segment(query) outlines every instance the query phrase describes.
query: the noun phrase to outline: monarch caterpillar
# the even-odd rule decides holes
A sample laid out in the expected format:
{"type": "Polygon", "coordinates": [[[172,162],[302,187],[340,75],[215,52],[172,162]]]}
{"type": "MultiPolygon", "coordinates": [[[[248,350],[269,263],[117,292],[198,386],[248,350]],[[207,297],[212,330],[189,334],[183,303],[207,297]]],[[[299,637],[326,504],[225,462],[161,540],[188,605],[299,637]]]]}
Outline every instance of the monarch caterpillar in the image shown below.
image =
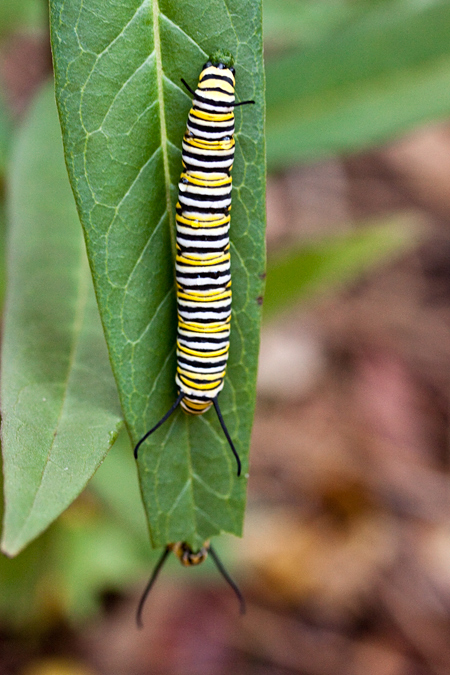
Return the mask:
{"type": "Polygon", "coordinates": [[[184,542],[176,542],[178,543],[168,545],[163,552],[152,573],[149,581],[141,597],[138,607],[136,617],[137,624],[139,628],[143,627],[142,615],[144,606],[146,599],[158,576],[161,569],[166,561],[169,554],[172,551],[184,566],[194,566],[200,564],[205,561],[209,553],[214,561],[219,571],[235,593],[239,601],[241,614],[245,614],[245,601],[238,587],[228,574],[216,552],[212,547],[209,542],[205,542],[204,546],[198,551],[193,551],[189,545],[184,542]]]}
{"type": "Polygon", "coordinates": [[[201,415],[213,405],[224,433],[237,462],[237,476],[241,474],[241,461],[229,434],[221,413],[217,397],[223,387],[229,348],[231,309],[230,247],[229,236],[232,180],[231,171],[234,159],[234,107],[255,101],[235,102],[235,73],[231,56],[222,53],[211,57],[200,73],[197,89],[193,91],[182,78],[182,83],[194,97],[182,145],[182,157],[183,171],[180,178],[178,200],[176,211],[176,272],[178,317],[176,382],[179,392],[176,400],[166,414],[140,440],[133,451],[136,459],[140,445],[169,418],[179,405],[189,414],[201,415]]]}

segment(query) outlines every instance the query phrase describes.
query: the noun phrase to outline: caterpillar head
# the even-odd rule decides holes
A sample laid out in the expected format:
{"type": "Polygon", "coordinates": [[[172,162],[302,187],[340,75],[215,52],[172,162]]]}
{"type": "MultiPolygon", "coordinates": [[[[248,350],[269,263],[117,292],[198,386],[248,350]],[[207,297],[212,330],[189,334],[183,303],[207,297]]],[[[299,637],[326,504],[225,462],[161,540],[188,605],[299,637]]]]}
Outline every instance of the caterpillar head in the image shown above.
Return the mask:
{"type": "Polygon", "coordinates": [[[210,57],[204,67],[214,66],[220,69],[226,69],[230,70],[233,74],[235,73],[234,64],[234,58],[231,53],[226,50],[216,50],[210,57]]]}

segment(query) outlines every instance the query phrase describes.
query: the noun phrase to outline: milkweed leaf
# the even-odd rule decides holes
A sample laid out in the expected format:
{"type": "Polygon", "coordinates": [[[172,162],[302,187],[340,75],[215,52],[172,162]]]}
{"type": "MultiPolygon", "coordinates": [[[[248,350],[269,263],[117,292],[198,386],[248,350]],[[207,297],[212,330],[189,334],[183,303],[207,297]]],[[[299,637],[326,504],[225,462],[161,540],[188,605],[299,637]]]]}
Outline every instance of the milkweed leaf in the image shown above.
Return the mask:
{"type": "Polygon", "coordinates": [[[39,96],[21,131],[11,160],[10,193],[8,208],[10,230],[8,254],[9,284],[7,294],[2,353],[2,442],[5,483],[5,513],[2,549],[9,555],[14,555],[46,528],[80,493],[114,441],[122,422],[122,417],[99,318],[78,218],[64,163],[60,131],[52,87],[47,86],[39,96]]]}
{"type": "MultiPolygon", "coordinates": [[[[175,375],[176,312],[173,249],[175,204],[181,165],[180,149],[191,98],[181,85],[181,77],[194,87],[207,56],[221,48],[231,52],[235,59],[238,100],[254,98],[257,105],[236,110],[237,148],[233,173],[232,246],[233,308],[231,348],[225,388],[219,397],[223,415],[246,468],[254,405],[264,265],[264,107],[260,0],[230,0],[175,2],[168,0],[124,0],[112,4],[97,0],[51,0],[51,26],[58,102],[68,169],[84,231],[101,317],[127,425],[134,443],[163,416],[176,398],[175,375]]],[[[245,499],[246,477],[236,478],[236,466],[213,410],[195,419],[178,410],[142,447],[139,458],[140,481],[154,547],[183,539],[196,548],[211,536],[222,531],[241,534],[245,499]]]]}

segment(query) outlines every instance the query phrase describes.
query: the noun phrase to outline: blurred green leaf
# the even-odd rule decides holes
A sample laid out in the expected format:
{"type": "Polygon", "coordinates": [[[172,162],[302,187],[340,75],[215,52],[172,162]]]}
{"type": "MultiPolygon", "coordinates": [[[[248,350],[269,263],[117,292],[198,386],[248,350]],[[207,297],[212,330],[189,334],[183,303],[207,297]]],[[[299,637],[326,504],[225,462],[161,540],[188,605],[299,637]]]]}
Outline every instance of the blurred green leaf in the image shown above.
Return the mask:
{"type": "Polygon", "coordinates": [[[113,447],[89,483],[89,487],[111,512],[117,520],[121,521],[125,528],[134,532],[136,537],[148,544],[148,529],[141,498],[138,479],[136,463],[133,456],[133,450],[127,433],[124,429],[120,434],[113,447]]]}
{"type": "Polygon", "coordinates": [[[374,266],[401,253],[416,241],[416,223],[411,217],[393,217],[379,223],[311,244],[292,247],[286,251],[269,259],[266,290],[264,301],[264,319],[269,320],[298,302],[307,300],[318,293],[331,289],[335,291],[342,284],[351,282],[374,266]]]}
{"type": "Polygon", "coordinates": [[[111,372],[93,291],[78,219],[64,164],[60,134],[52,88],[48,85],[37,100],[18,138],[11,164],[9,214],[9,276],[2,353],[2,431],[4,462],[6,509],[3,536],[3,551],[13,556],[39,534],[65,509],[82,490],[113,442],[122,423],[115,385],[111,372]]]}
{"type": "Polygon", "coordinates": [[[0,195],[0,311],[3,307],[3,303],[5,292],[5,262],[6,264],[5,255],[6,229],[5,203],[0,195]]]}
{"type": "MultiPolygon", "coordinates": [[[[118,517],[109,510],[100,511],[98,500],[94,500],[91,493],[85,492],[48,530],[12,560],[0,554],[0,617],[3,626],[18,628],[28,627],[38,633],[62,617],[75,622],[93,615],[100,609],[102,594],[108,591],[120,591],[134,585],[147,576],[155,561],[149,548],[148,537],[137,536],[131,528],[124,527],[123,519],[118,517]]],[[[119,492],[123,484],[117,474],[115,485],[119,492]]],[[[141,503],[139,511],[145,524],[141,503]]],[[[138,490],[136,477],[134,483],[138,490]]]]}
{"type": "Polygon", "coordinates": [[[45,28],[47,15],[45,3],[41,0],[1,0],[0,5],[0,37],[5,34],[17,30],[21,30],[33,28],[45,28]]]}
{"type": "Polygon", "coordinates": [[[38,590],[40,582],[44,575],[48,573],[49,567],[48,546],[52,535],[47,532],[35,541],[24,551],[13,560],[0,553],[0,617],[3,626],[11,626],[16,628],[34,622],[38,619],[41,625],[48,606],[46,598],[41,597],[38,590]]]}
{"type": "MultiPolygon", "coordinates": [[[[176,308],[174,276],[174,216],[181,165],[180,146],[191,101],[179,82],[182,76],[194,87],[207,56],[219,48],[231,51],[236,59],[237,96],[241,99],[255,98],[258,105],[236,110],[237,145],[234,171],[232,223],[233,324],[228,372],[220,403],[228,427],[246,466],[254,406],[260,319],[259,297],[262,293],[264,265],[264,112],[260,1],[217,0],[210,12],[200,0],[177,4],[167,0],[129,0],[106,4],[98,0],[51,0],[52,42],[57,83],[56,87],[68,168],[83,226],[100,310],[125,416],[134,442],[162,417],[176,398],[175,373],[176,308]]],[[[237,479],[235,463],[213,410],[200,417],[190,417],[179,411],[142,446],[139,461],[141,487],[155,547],[182,539],[196,547],[222,530],[241,535],[245,502],[246,476],[237,479]]]]}
{"type": "Polygon", "coordinates": [[[151,555],[147,537],[144,543],[133,531],[124,527],[121,521],[99,512],[96,506],[83,495],[61,518],[53,531],[52,546],[53,551],[51,568],[41,582],[43,588],[48,588],[48,593],[54,595],[55,599],[64,615],[75,621],[93,614],[99,610],[102,592],[122,590],[148,574],[154,561],[151,555]],[[52,588],[56,576],[58,587],[52,588]]]}
{"type": "Polygon", "coordinates": [[[3,176],[6,168],[12,131],[12,126],[10,116],[8,112],[0,88],[0,178],[3,176]]]}
{"type": "Polygon", "coordinates": [[[395,0],[372,10],[344,30],[303,51],[267,63],[267,146],[269,166],[275,167],[296,161],[308,161],[336,153],[355,151],[386,140],[424,122],[450,115],[450,39],[450,4],[446,1],[420,3],[409,0],[395,0]]]}
{"type": "Polygon", "coordinates": [[[366,11],[388,0],[322,0],[318,2],[314,0],[263,0],[264,47],[270,52],[295,48],[304,48],[328,37],[332,33],[346,25],[366,11]]]}

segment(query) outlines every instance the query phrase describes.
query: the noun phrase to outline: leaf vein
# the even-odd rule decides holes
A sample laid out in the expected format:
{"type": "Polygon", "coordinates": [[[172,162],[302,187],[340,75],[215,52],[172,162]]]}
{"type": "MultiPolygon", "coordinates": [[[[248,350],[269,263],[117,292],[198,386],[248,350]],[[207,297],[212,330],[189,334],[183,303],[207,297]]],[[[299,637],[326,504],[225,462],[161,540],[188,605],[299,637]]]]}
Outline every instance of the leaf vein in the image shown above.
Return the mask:
{"type": "Polygon", "coordinates": [[[96,131],[103,130],[103,126],[114,105],[114,104],[117,99],[127,86],[139,72],[155,58],[154,52],[152,52],[133,72],[127,79],[120,87],[117,91],[112,100],[107,110],[104,115],[103,119],[96,131]]]}

